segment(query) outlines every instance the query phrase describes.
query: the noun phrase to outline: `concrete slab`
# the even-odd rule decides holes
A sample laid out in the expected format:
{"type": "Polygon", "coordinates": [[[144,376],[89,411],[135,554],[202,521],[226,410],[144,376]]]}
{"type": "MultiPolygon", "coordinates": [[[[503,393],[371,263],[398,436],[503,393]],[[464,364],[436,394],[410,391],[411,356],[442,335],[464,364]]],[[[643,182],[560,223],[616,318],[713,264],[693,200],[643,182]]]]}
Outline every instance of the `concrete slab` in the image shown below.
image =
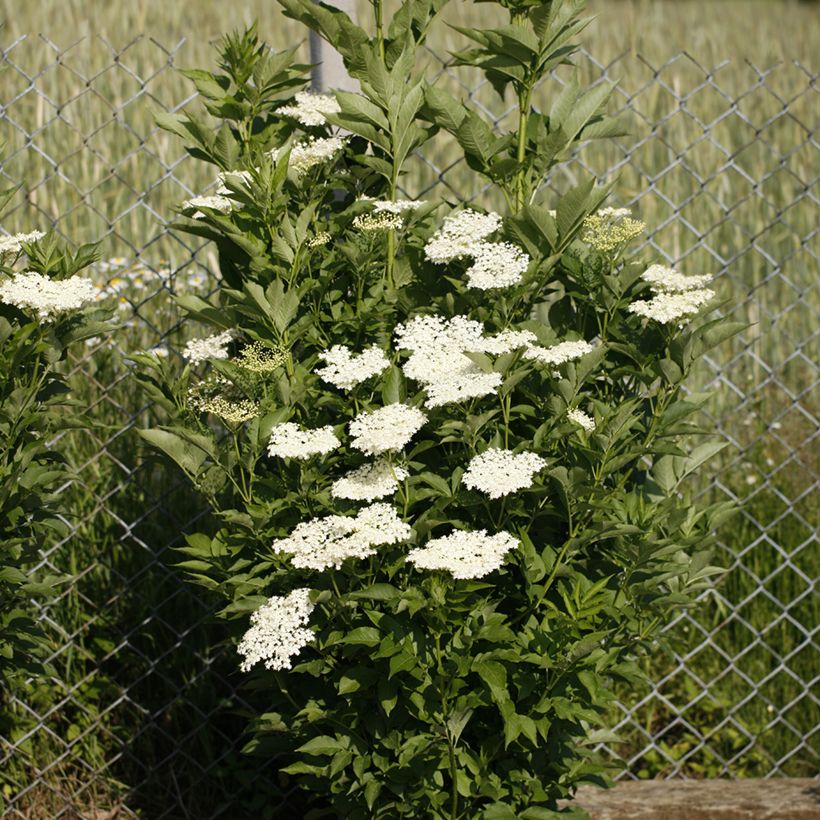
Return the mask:
{"type": "Polygon", "coordinates": [[[762,780],[670,780],[634,781],[617,784],[612,790],[602,790],[591,786],[580,789],[575,802],[587,810],[593,820],[820,820],[820,780],[779,778],[762,780]]]}

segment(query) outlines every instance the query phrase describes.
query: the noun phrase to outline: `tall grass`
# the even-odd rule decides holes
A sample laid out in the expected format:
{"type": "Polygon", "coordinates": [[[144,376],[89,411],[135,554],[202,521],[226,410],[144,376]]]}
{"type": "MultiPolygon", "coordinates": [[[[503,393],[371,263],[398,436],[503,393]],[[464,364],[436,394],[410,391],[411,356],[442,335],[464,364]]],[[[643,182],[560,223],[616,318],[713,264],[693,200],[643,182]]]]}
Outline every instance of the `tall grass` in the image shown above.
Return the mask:
{"type": "MultiPolygon", "coordinates": [[[[190,87],[172,68],[210,65],[213,41],[225,31],[259,19],[261,36],[280,48],[304,36],[270,0],[114,3],[104,0],[28,1],[0,0],[1,38],[10,66],[0,77],[4,137],[10,145],[1,173],[25,184],[4,229],[27,230],[52,224],[78,242],[104,237],[103,254],[123,260],[98,272],[101,280],[123,279],[122,264],[141,268],[125,285],[113,283],[127,328],[78,352],[72,364],[79,401],[90,408],[94,428],[65,436],[63,444],[79,475],[70,497],[77,530],[69,542],[47,546],[48,560],[78,579],[45,615],[54,626],[55,679],[33,687],[18,704],[18,733],[31,733],[13,759],[0,755],[4,792],[33,817],[125,805],[150,817],[255,814],[274,806],[286,785],[269,770],[256,780],[238,760],[242,700],[237,698],[233,658],[218,647],[220,629],[209,621],[209,602],[178,583],[170,550],[199,509],[194,499],[141,453],[124,423],[149,413],[130,381],[125,354],[166,344],[177,349],[191,328],[164,335],[179,320],[169,298],[173,292],[208,290],[216,263],[211,251],[166,233],[175,204],[213,184],[209,170],[186,158],[178,140],[153,127],[153,109],[174,109],[189,99],[190,87]],[[49,786],[28,789],[39,776],[49,786]]],[[[709,411],[731,444],[712,492],[742,501],[742,512],[721,535],[717,561],[731,569],[712,596],[671,631],[672,654],[653,659],[652,675],[662,683],[623,725],[620,752],[636,775],[763,775],[777,762],[785,774],[810,775],[817,767],[810,744],[797,748],[818,724],[817,702],[801,695],[815,675],[816,657],[806,631],[818,622],[818,605],[808,586],[819,573],[809,542],[818,523],[817,386],[810,346],[817,324],[816,213],[809,195],[816,161],[810,133],[815,98],[808,75],[818,46],[811,5],[801,3],[650,0],[591,1],[598,16],[583,38],[590,59],[578,69],[585,81],[619,80],[615,106],[629,105],[632,135],[608,146],[590,146],[578,158],[597,173],[618,166],[617,198],[634,206],[653,231],[646,253],[675,260],[688,272],[716,271],[727,311],[754,325],[700,375],[719,394],[709,411]]],[[[403,180],[406,192],[493,204],[445,139],[403,180]]],[[[470,96],[501,120],[508,105],[467,72],[452,69],[438,80],[454,93],[470,96]]],[[[438,73],[459,35],[441,28],[430,43],[429,72],[438,73]]],[[[489,21],[486,8],[454,0],[444,14],[449,22],[489,21]]],[[[579,168],[570,164],[548,182],[558,192],[572,184],[579,168]]],[[[554,87],[544,86],[538,104],[547,104],[554,87]]]]}

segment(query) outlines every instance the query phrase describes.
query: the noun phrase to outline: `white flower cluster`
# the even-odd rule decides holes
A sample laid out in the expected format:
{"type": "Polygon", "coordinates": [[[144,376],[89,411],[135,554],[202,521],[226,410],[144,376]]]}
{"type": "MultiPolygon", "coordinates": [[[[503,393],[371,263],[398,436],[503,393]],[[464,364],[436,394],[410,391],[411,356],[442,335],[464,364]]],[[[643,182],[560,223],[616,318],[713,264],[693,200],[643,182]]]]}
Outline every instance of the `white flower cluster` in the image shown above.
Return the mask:
{"type": "Polygon", "coordinates": [[[472,255],[476,245],[496,231],[501,226],[501,216],[493,212],[486,214],[466,209],[445,218],[443,225],[428,241],[425,247],[425,255],[432,263],[441,264],[472,255]]]}
{"type": "Polygon", "coordinates": [[[21,244],[35,242],[44,237],[46,233],[39,231],[34,231],[29,233],[21,233],[14,235],[0,238],[0,255],[7,253],[19,253],[21,249],[21,244]]]}
{"type": "Polygon", "coordinates": [[[671,268],[656,264],[651,266],[642,274],[642,278],[650,284],[655,294],[651,300],[639,300],[628,306],[628,312],[663,323],[672,323],[693,316],[706,304],[714,298],[715,294],[713,290],[703,287],[711,281],[711,275],[685,276],[671,268]]]}
{"type": "Polygon", "coordinates": [[[310,602],[310,590],[303,588],[294,590],[286,596],[273,596],[250,616],[251,626],[238,644],[237,651],[244,659],[239,666],[241,670],[247,672],[258,662],[263,661],[266,668],[273,670],[291,669],[293,659],[313,638],[313,632],[306,627],[315,605],[310,602]]]}
{"type": "Polygon", "coordinates": [[[358,201],[372,206],[372,212],[356,216],[353,221],[353,226],[358,230],[369,232],[401,229],[405,222],[407,212],[419,208],[425,202],[413,200],[377,200],[363,195],[358,201]]]}
{"type": "Polygon", "coordinates": [[[519,282],[529,266],[530,258],[523,250],[508,242],[488,242],[483,240],[500,228],[501,218],[497,213],[482,214],[471,210],[464,210],[446,218],[441,228],[428,241],[425,247],[425,255],[432,262],[440,264],[471,256],[474,262],[467,271],[468,286],[484,290],[510,286],[519,282]]]}
{"type": "Polygon", "coordinates": [[[62,312],[80,309],[89,302],[95,301],[98,293],[97,286],[89,280],[81,277],[73,277],[61,280],[54,280],[33,271],[25,271],[15,274],[0,285],[0,301],[20,308],[34,311],[42,319],[47,319],[62,312]]]}
{"type": "MultiPolygon", "coordinates": [[[[314,166],[328,161],[344,148],[345,140],[339,137],[329,137],[327,138],[312,138],[306,141],[293,145],[290,155],[290,166],[297,174],[301,174],[314,166]]],[[[278,155],[278,151],[274,153],[274,159],[278,155]]]]}
{"type": "Polygon", "coordinates": [[[325,381],[339,388],[349,390],[369,378],[381,372],[390,366],[390,361],[382,350],[375,346],[371,346],[358,355],[353,355],[348,347],[344,345],[334,345],[330,349],[318,355],[327,365],[315,372],[325,381]]]}
{"type": "Polygon", "coordinates": [[[634,314],[663,323],[673,323],[692,316],[697,312],[715,296],[714,291],[707,289],[686,291],[682,293],[663,293],[655,295],[651,300],[639,300],[629,305],[628,311],[634,314]]]}
{"type": "Polygon", "coordinates": [[[511,286],[520,282],[530,263],[530,257],[519,248],[508,242],[499,242],[495,243],[481,242],[476,244],[472,252],[474,261],[467,271],[468,286],[483,290],[511,286]]]}
{"type": "Polygon", "coordinates": [[[294,105],[280,107],[276,113],[293,118],[305,126],[320,126],[326,123],[326,115],[339,113],[341,108],[333,95],[302,91],[295,94],[296,104],[294,105]]]}
{"type": "Polygon", "coordinates": [[[577,359],[591,352],[594,348],[589,342],[582,341],[568,341],[546,348],[534,345],[526,348],[523,355],[527,359],[534,360],[547,365],[557,366],[577,359]]]}
{"type": "Polygon", "coordinates": [[[500,373],[483,371],[466,353],[471,352],[483,352],[499,355],[535,341],[535,336],[527,331],[504,331],[495,337],[485,338],[482,324],[461,315],[448,319],[435,316],[419,316],[396,328],[395,333],[398,348],[412,351],[402,369],[407,377],[421,383],[428,394],[426,406],[434,407],[494,393],[503,380],[500,373]]]}
{"type": "Polygon", "coordinates": [[[191,340],[185,345],[182,355],[194,365],[207,360],[223,360],[228,358],[228,346],[233,337],[233,330],[228,330],[204,338],[191,340]]]}
{"type": "Polygon", "coordinates": [[[403,467],[391,465],[387,460],[380,460],[375,462],[362,465],[334,482],[331,488],[331,495],[336,498],[371,501],[393,495],[398,488],[400,482],[408,477],[408,473],[403,467]]]}
{"type": "Polygon", "coordinates": [[[712,281],[712,275],[707,275],[686,276],[671,268],[658,264],[653,264],[640,276],[644,281],[648,282],[656,293],[678,293],[701,289],[712,281]]]}
{"type": "Polygon", "coordinates": [[[353,218],[353,227],[358,230],[366,233],[401,229],[404,224],[404,217],[400,214],[385,212],[375,212],[373,213],[360,214],[353,218]]]}
{"type": "Polygon", "coordinates": [[[510,450],[491,448],[473,458],[462,478],[462,482],[467,488],[478,490],[495,499],[532,486],[534,475],[546,466],[546,461],[535,453],[527,452],[514,453],[510,450]]]}
{"type": "Polygon", "coordinates": [[[328,231],[320,231],[308,241],[308,247],[313,248],[324,246],[331,242],[332,236],[328,231]]]}
{"type": "Polygon", "coordinates": [[[343,561],[352,558],[363,559],[376,553],[375,547],[397,543],[407,540],[412,532],[410,526],[403,522],[389,504],[376,503],[360,510],[356,516],[331,515],[298,524],[288,538],[274,540],[273,547],[274,552],[289,554],[294,567],[322,571],[331,567],[340,568],[343,561]]]}
{"type": "Polygon", "coordinates": [[[375,212],[379,213],[384,212],[392,214],[403,214],[408,211],[416,210],[424,204],[424,200],[408,200],[404,199],[392,200],[377,200],[367,197],[360,197],[360,201],[371,203],[375,212]]]}
{"type": "Polygon", "coordinates": [[[268,449],[268,455],[286,458],[307,459],[315,455],[326,454],[338,448],[341,443],[334,433],[332,426],[328,425],[320,428],[304,430],[291,421],[275,425],[272,429],[268,449]]]}
{"type": "Polygon", "coordinates": [[[619,248],[639,236],[645,229],[645,223],[631,218],[631,211],[626,208],[614,208],[608,207],[588,216],[584,221],[584,231],[581,238],[585,242],[602,253],[609,253],[619,248]]]}
{"type": "Polygon", "coordinates": [[[448,535],[430,540],[424,547],[412,549],[406,558],[419,569],[448,571],[455,579],[471,579],[483,577],[499,568],[503,563],[505,556],[518,546],[519,541],[505,531],[492,535],[487,535],[486,530],[474,531],[457,530],[448,535]]]}
{"type": "Polygon", "coordinates": [[[583,428],[586,432],[590,432],[594,431],[596,426],[593,418],[583,411],[577,408],[576,409],[572,409],[567,412],[567,417],[569,421],[583,428]]]}
{"type": "Polygon", "coordinates": [[[631,212],[629,208],[621,208],[605,207],[596,212],[599,216],[617,219],[631,217],[631,212]]]}
{"type": "Polygon", "coordinates": [[[182,203],[181,210],[186,210],[195,209],[194,213],[189,216],[194,219],[199,219],[204,218],[206,214],[200,209],[205,208],[217,211],[227,215],[232,209],[234,204],[232,200],[225,196],[220,195],[194,197],[182,203]]]}
{"type": "Polygon", "coordinates": [[[427,421],[427,416],[418,409],[402,403],[393,403],[372,411],[362,413],[350,422],[349,431],[352,437],[351,446],[369,455],[377,455],[388,451],[401,450],[427,421]]]}

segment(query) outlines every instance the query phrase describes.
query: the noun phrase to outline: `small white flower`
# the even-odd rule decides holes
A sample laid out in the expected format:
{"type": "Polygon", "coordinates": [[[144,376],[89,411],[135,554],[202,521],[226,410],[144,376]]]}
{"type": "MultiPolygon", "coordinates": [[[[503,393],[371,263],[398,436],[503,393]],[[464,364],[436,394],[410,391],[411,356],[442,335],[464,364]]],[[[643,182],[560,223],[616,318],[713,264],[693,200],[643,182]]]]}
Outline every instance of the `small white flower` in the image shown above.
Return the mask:
{"type": "Polygon", "coordinates": [[[567,419],[571,422],[583,428],[586,432],[590,432],[594,431],[596,426],[594,419],[578,408],[567,411],[567,419]]]}
{"type": "Polygon", "coordinates": [[[293,659],[313,638],[313,632],[306,628],[315,605],[310,602],[309,589],[303,588],[294,590],[286,596],[273,596],[250,616],[251,626],[238,644],[237,651],[244,659],[239,666],[242,671],[247,672],[258,662],[263,661],[266,668],[273,670],[291,669],[293,659]]]}
{"type": "Polygon", "coordinates": [[[373,411],[362,413],[350,422],[349,431],[352,437],[351,446],[369,455],[376,455],[389,451],[402,449],[427,421],[426,415],[418,409],[402,403],[393,403],[373,411]]]}
{"type": "Polygon", "coordinates": [[[398,230],[402,228],[404,224],[404,217],[399,213],[381,212],[383,213],[372,213],[360,214],[354,217],[352,225],[355,229],[365,233],[393,230],[398,230]]]}
{"type": "Polygon", "coordinates": [[[661,293],[655,296],[650,300],[639,300],[629,305],[627,310],[631,313],[666,324],[676,322],[690,317],[699,312],[701,308],[714,298],[715,292],[710,289],[698,289],[675,293],[661,293]]]}
{"type": "Polygon", "coordinates": [[[527,452],[514,453],[509,450],[491,448],[473,458],[462,478],[462,482],[467,488],[478,490],[495,499],[532,486],[534,475],[546,466],[546,461],[535,453],[527,452]]]}
{"type": "Polygon", "coordinates": [[[368,197],[361,197],[360,201],[371,203],[375,212],[384,212],[394,214],[403,214],[409,211],[415,210],[425,204],[423,200],[407,200],[403,199],[393,200],[375,200],[368,197]]]}
{"type": "Polygon", "coordinates": [[[328,244],[332,239],[332,235],[326,231],[320,231],[308,241],[308,247],[313,248],[320,247],[328,244]]]}
{"type": "Polygon", "coordinates": [[[478,242],[471,251],[474,262],[466,271],[468,286],[483,290],[487,290],[512,286],[520,282],[530,263],[530,257],[519,248],[508,242],[478,242]]]}
{"type": "Polygon", "coordinates": [[[541,363],[556,366],[576,360],[589,353],[594,349],[590,343],[582,341],[567,341],[546,348],[535,345],[528,346],[523,353],[524,358],[537,361],[541,363]]]}
{"type": "Polygon", "coordinates": [[[33,311],[42,319],[49,319],[60,313],[79,309],[89,303],[97,300],[98,292],[97,286],[89,280],[78,276],[60,280],[51,279],[33,271],[25,271],[15,274],[0,284],[0,302],[33,311]]]}
{"type": "MultiPolygon", "coordinates": [[[[299,176],[314,166],[328,161],[336,156],[344,147],[346,141],[339,137],[330,137],[328,138],[312,138],[306,141],[298,143],[292,146],[290,156],[290,166],[299,176]]],[[[275,160],[281,151],[277,150],[271,153],[275,160]]]]}
{"type": "Polygon", "coordinates": [[[322,455],[337,449],[341,443],[334,433],[332,426],[328,425],[315,429],[301,429],[297,424],[290,422],[276,424],[272,430],[268,450],[268,455],[286,458],[307,459],[315,455],[322,455]]]}
{"type": "Polygon", "coordinates": [[[207,360],[223,360],[228,358],[228,346],[233,336],[233,331],[227,330],[204,338],[191,340],[185,345],[182,355],[194,365],[207,360]]]}
{"type": "Polygon", "coordinates": [[[502,382],[501,373],[485,372],[465,353],[472,352],[484,352],[494,355],[500,355],[535,341],[535,336],[528,331],[505,330],[493,337],[485,337],[482,324],[463,316],[446,319],[436,316],[418,316],[395,329],[397,347],[412,351],[402,369],[407,377],[421,383],[427,392],[426,406],[430,408],[483,396],[494,393],[502,382]]]}
{"type": "Polygon", "coordinates": [[[44,237],[46,233],[39,231],[35,231],[28,233],[21,233],[11,236],[7,236],[0,238],[0,255],[7,253],[19,253],[21,249],[21,244],[35,242],[44,237]]]}
{"type": "Polygon", "coordinates": [[[428,241],[425,247],[425,256],[432,262],[441,264],[472,255],[476,245],[496,231],[501,226],[501,217],[496,213],[483,214],[466,208],[445,218],[443,225],[428,241]]]}
{"type": "Polygon", "coordinates": [[[339,113],[341,109],[334,96],[327,94],[323,94],[304,91],[300,91],[295,94],[296,104],[281,107],[277,110],[278,114],[290,117],[295,119],[305,126],[320,126],[326,124],[326,115],[339,113]]]}
{"type": "Polygon", "coordinates": [[[365,464],[334,482],[331,488],[331,495],[336,498],[371,501],[393,495],[397,490],[400,482],[408,477],[408,473],[403,467],[391,465],[387,460],[380,460],[373,463],[365,464]]]}
{"type": "Polygon", "coordinates": [[[518,546],[518,540],[508,533],[502,532],[492,535],[487,535],[486,530],[474,531],[457,530],[448,535],[430,540],[424,547],[412,549],[406,558],[419,569],[448,571],[455,579],[471,579],[483,577],[499,568],[507,554],[518,546]]]}
{"type": "Polygon", "coordinates": [[[371,346],[358,355],[353,355],[348,347],[344,345],[334,345],[330,349],[319,354],[319,358],[326,362],[326,366],[315,371],[324,381],[343,389],[350,390],[358,384],[383,371],[390,366],[390,361],[382,350],[375,346],[371,346]]]}
{"type": "Polygon", "coordinates": [[[411,528],[401,520],[389,504],[377,503],[364,508],[355,516],[330,515],[298,524],[288,537],[274,541],[273,552],[289,554],[293,567],[323,571],[331,567],[340,568],[344,561],[351,558],[362,559],[376,553],[375,547],[397,543],[407,540],[412,533],[411,528]]]}
{"type": "Polygon", "coordinates": [[[702,289],[713,280],[711,275],[686,276],[673,269],[657,264],[653,264],[640,276],[643,280],[649,283],[654,291],[662,293],[679,293],[702,289]]]}

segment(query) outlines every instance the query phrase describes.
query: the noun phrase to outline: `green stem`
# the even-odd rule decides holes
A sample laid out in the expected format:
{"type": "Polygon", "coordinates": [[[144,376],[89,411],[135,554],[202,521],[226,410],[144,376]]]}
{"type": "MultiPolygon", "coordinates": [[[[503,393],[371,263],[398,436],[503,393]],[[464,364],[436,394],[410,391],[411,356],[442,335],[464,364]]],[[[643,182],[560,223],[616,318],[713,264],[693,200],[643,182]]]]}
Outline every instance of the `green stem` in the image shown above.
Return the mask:
{"type": "Polygon", "coordinates": [[[382,12],[382,0],[374,0],[374,5],[376,29],[377,39],[380,59],[384,64],[385,60],[385,48],[383,31],[382,12]]]}
{"type": "Polygon", "coordinates": [[[520,211],[526,203],[527,198],[526,183],[526,172],[523,165],[526,158],[527,140],[527,130],[532,89],[528,87],[519,92],[519,105],[518,134],[516,158],[519,167],[516,172],[515,185],[515,196],[516,210],[520,211]]]}
{"type": "MultiPolygon", "coordinates": [[[[387,251],[386,280],[388,290],[392,290],[394,286],[393,276],[396,251],[396,234],[394,230],[390,229],[387,235],[387,251]]],[[[394,161],[390,183],[390,200],[395,201],[396,197],[399,169],[394,161]]]]}
{"type": "MultiPolygon", "coordinates": [[[[457,771],[455,750],[450,729],[447,724],[448,712],[448,699],[446,691],[440,690],[445,735],[447,740],[448,750],[449,773],[451,780],[451,801],[450,814],[451,820],[457,820],[458,812],[457,771]]],[[[440,680],[443,684],[444,673],[440,643],[440,636],[437,632],[435,641],[437,668],[440,680]]]]}

